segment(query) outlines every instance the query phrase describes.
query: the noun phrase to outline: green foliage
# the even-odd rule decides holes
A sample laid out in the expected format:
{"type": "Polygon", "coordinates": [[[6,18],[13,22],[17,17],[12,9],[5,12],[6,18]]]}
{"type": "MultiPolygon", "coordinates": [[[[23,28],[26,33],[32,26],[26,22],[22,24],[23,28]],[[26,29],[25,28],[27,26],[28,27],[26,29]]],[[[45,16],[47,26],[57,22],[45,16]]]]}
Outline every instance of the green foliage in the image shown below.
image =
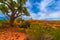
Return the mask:
{"type": "Polygon", "coordinates": [[[18,29],[18,32],[22,32],[22,33],[26,31],[22,28],[21,27],[19,31],[18,29]]]}
{"type": "Polygon", "coordinates": [[[12,0],[0,0],[0,4],[1,2],[0,7],[0,11],[1,11],[10,18],[10,24],[12,25],[15,19],[22,15],[30,16],[28,15],[30,15],[26,7],[24,6],[27,0],[14,0],[16,1],[12,0]],[[11,15],[8,14],[11,13],[11,15]],[[24,13],[24,14],[23,15],[23,13],[24,13]]]}
{"type": "Polygon", "coordinates": [[[0,4],[0,10],[4,13],[8,13],[8,7],[6,5],[2,4],[0,4]]]}
{"type": "Polygon", "coordinates": [[[0,28],[3,28],[3,25],[10,22],[8,21],[10,20],[0,20],[0,28]]]}
{"type": "Polygon", "coordinates": [[[14,25],[17,26],[19,26],[23,24],[21,23],[25,20],[21,18],[18,18],[14,21],[14,25]]]}
{"type": "Polygon", "coordinates": [[[3,24],[0,23],[0,28],[3,28],[3,24]]]}
{"type": "Polygon", "coordinates": [[[3,0],[0,0],[1,3],[3,0]]]}
{"type": "Polygon", "coordinates": [[[0,20],[0,28],[3,28],[3,25],[6,23],[10,23],[6,20],[0,20]]]}
{"type": "Polygon", "coordinates": [[[19,22],[22,21],[23,23],[24,19],[20,18],[19,18],[15,19],[19,22]]]}
{"type": "Polygon", "coordinates": [[[15,7],[18,7],[18,4],[14,1],[8,3],[10,4],[12,8],[11,8],[14,12],[16,10],[15,7]]]}
{"type": "Polygon", "coordinates": [[[5,14],[7,19],[10,19],[10,24],[11,26],[15,24],[14,23],[15,19],[21,16],[22,15],[30,16],[28,15],[30,15],[26,7],[24,6],[27,0],[0,0],[0,11],[3,11],[1,12],[5,14]],[[12,15],[9,14],[10,12],[11,14],[12,15]]]}
{"type": "Polygon", "coordinates": [[[35,39],[33,40],[39,40],[41,36],[41,35],[45,30],[40,26],[39,26],[36,24],[32,25],[34,24],[29,25],[31,26],[28,30],[28,32],[30,35],[31,36],[35,39]]]}
{"type": "Polygon", "coordinates": [[[22,10],[25,15],[28,16],[30,15],[26,8],[26,7],[21,8],[24,10],[22,10]]]}
{"type": "Polygon", "coordinates": [[[28,28],[28,34],[33,37],[34,40],[60,40],[59,36],[60,38],[60,29],[58,28],[54,29],[53,27],[52,29],[53,25],[52,27],[47,25],[43,25],[46,23],[43,23],[35,22],[35,24],[31,23],[30,28],[28,28]]]}
{"type": "Polygon", "coordinates": [[[29,28],[30,26],[30,22],[26,22],[24,21],[18,26],[21,28],[29,28]]]}
{"type": "Polygon", "coordinates": [[[27,0],[17,0],[17,3],[21,4],[19,3],[25,4],[27,0]]]}
{"type": "Polygon", "coordinates": [[[60,29],[52,29],[48,32],[54,37],[53,40],[60,40],[60,29]]]}

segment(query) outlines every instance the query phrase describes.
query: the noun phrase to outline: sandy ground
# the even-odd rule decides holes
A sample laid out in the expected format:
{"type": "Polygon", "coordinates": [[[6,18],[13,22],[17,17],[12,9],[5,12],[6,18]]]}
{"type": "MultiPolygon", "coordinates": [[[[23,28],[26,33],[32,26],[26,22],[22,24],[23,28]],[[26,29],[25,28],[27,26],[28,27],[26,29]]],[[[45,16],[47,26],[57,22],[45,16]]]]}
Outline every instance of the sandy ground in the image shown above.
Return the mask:
{"type": "Polygon", "coordinates": [[[25,33],[23,33],[16,31],[20,28],[12,27],[14,28],[8,28],[0,29],[0,40],[25,40],[23,39],[27,38],[27,34],[25,33]]]}

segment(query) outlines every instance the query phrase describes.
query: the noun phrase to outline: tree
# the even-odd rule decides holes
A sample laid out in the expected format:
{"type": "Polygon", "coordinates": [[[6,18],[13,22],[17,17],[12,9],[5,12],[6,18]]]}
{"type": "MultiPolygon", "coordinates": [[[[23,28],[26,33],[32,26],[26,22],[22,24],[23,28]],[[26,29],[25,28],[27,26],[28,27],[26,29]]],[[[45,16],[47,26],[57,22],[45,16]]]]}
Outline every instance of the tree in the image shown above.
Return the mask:
{"type": "Polygon", "coordinates": [[[12,0],[0,0],[0,10],[6,15],[10,18],[10,25],[13,25],[15,19],[21,16],[22,15],[30,16],[29,15],[29,13],[27,9],[24,5],[25,5],[27,0],[14,0],[16,1],[12,0]],[[9,15],[10,12],[11,15],[9,15]]]}

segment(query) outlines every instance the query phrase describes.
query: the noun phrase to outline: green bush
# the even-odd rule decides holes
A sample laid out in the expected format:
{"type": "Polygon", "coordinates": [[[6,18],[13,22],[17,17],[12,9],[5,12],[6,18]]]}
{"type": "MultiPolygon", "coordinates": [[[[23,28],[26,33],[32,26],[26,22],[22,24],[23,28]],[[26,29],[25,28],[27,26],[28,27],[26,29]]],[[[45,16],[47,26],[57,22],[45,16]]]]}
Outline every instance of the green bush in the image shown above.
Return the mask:
{"type": "Polygon", "coordinates": [[[52,29],[48,32],[54,37],[53,40],[60,40],[60,29],[52,29]]]}
{"type": "Polygon", "coordinates": [[[40,25],[39,26],[36,24],[32,25],[34,24],[29,25],[31,26],[28,30],[28,34],[34,38],[34,40],[40,40],[41,35],[45,30],[43,28],[39,27],[40,25]]]}
{"type": "Polygon", "coordinates": [[[21,25],[18,26],[21,28],[29,28],[30,26],[30,22],[26,22],[24,20],[21,24],[21,25]]]}
{"type": "Polygon", "coordinates": [[[60,29],[56,29],[52,28],[54,26],[51,27],[46,25],[45,27],[42,23],[38,23],[32,24],[32,22],[29,29],[28,27],[28,34],[33,37],[34,40],[42,40],[46,38],[48,38],[45,40],[60,40],[60,29]]]}
{"type": "Polygon", "coordinates": [[[0,20],[0,28],[3,28],[3,25],[10,22],[8,21],[10,20],[0,20]]]}
{"type": "Polygon", "coordinates": [[[0,28],[3,28],[3,24],[0,23],[0,28]]]}
{"type": "Polygon", "coordinates": [[[19,31],[18,29],[18,32],[24,32],[26,31],[22,28],[21,27],[19,31]]]}
{"type": "MultiPolygon", "coordinates": [[[[23,28],[27,27],[31,27],[26,29],[29,30],[27,32],[33,39],[34,40],[60,40],[60,28],[58,28],[54,29],[52,25],[52,27],[48,25],[45,24],[47,23],[43,23],[35,22],[37,23],[31,22],[27,22],[23,21],[21,25],[18,26],[23,28]],[[27,26],[28,25],[30,26],[27,26]]],[[[20,29],[20,32],[24,32],[25,30],[24,29],[20,29]]]]}

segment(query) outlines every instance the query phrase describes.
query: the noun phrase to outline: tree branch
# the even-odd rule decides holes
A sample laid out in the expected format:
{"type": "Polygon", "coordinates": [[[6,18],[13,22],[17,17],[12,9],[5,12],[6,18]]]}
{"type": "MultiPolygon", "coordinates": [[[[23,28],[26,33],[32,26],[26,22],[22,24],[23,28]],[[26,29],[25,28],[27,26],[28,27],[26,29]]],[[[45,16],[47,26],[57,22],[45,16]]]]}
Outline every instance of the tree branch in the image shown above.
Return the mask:
{"type": "MultiPolygon", "coordinates": [[[[21,9],[22,11],[22,9],[21,5],[22,7],[22,3],[20,2],[20,4],[18,8],[16,9],[15,14],[17,12],[20,7],[21,7],[20,11],[21,9]]],[[[19,1],[23,1],[21,0],[19,1]]]]}
{"type": "Polygon", "coordinates": [[[19,12],[16,17],[14,18],[16,18],[22,15],[22,12],[19,16],[19,12]]]}
{"type": "MultiPolygon", "coordinates": [[[[12,14],[11,16],[14,16],[15,15],[14,10],[13,10],[11,5],[5,2],[0,2],[8,6],[9,9],[11,10],[12,14]]],[[[13,1],[11,0],[10,0],[11,2],[13,1]]]]}
{"type": "Polygon", "coordinates": [[[20,6],[16,9],[15,14],[17,12],[20,7],[20,6]]]}
{"type": "Polygon", "coordinates": [[[12,10],[12,7],[8,4],[4,2],[0,2],[6,5],[12,10]]]}
{"type": "MultiPolygon", "coordinates": [[[[14,10],[13,11],[12,6],[5,2],[0,2],[8,6],[12,13],[12,15],[10,17],[15,15],[14,10]]],[[[9,15],[8,14],[8,16],[9,16],[9,15]]]]}

